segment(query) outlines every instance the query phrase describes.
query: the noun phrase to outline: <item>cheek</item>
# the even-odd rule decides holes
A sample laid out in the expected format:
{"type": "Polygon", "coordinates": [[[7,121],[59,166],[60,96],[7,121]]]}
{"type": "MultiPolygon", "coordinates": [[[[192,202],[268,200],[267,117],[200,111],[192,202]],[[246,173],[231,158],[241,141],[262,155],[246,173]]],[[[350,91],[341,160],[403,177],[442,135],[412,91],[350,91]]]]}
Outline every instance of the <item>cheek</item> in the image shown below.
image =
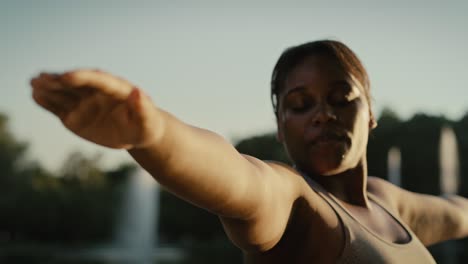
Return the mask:
{"type": "Polygon", "coordinates": [[[349,108],[343,110],[341,113],[342,119],[347,123],[347,127],[351,129],[356,132],[364,130],[368,131],[370,117],[368,108],[367,103],[361,100],[359,100],[349,108]]]}
{"type": "Polygon", "coordinates": [[[292,160],[296,160],[299,154],[300,157],[304,151],[302,147],[303,146],[304,124],[299,118],[292,115],[288,116],[285,115],[281,120],[278,127],[279,131],[278,135],[281,142],[288,155],[292,160]]]}
{"type": "Polygon", "coordinates": [[[299,136],[302,136],[304,131],[304,118],[292,115],[285,114],[285,115],[282,121],[282,126],[283,136],[290,139],[292,138],[297,139],[302,138],[299,136]]]}
{"type": "Polygon", "coordinates": [[[361,105],[356,108],[356,111],[351,119],[354,121],[350,125],[352,130],[353,140],[353,145],[355,145],[356,151],[362,152],[361,151],[366,148],[368,139],[369,131],[369,124],[370,118],[369,114],[368,109],[365,105],[361,105]]]}
{"type": "Polygon", "coordinates": [[[356,123],[360,123],[357,125],[359,125],[365,134],[366,138],[368,135],[369,131],[370,117],[371,119],[369,109],[367,103],[362,103],[360,108],[357,113],[358,113],[357,118],[358,119],[356,123]]]}

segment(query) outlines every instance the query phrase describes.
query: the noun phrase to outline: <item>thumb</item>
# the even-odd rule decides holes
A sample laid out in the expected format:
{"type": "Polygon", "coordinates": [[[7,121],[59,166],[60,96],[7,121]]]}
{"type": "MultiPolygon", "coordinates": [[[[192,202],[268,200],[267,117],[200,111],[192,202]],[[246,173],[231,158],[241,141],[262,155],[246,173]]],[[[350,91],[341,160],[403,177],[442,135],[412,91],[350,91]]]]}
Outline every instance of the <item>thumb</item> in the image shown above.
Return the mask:
{"type": "Polygon", "coordinates": [[[129,117],[129,122],[136,125],[135,127],[136,129],[134,136],[136,136],[133,141],[133,147],[141,147],[149,145],[157,140],[162,132],[161,127],[161,119],[156,117],[157,108],[153,103],[149,96],[146,95],[141,89],[134,87],[131,92],[127,99],[128,111],[129,117]]]}
{"type": "Polygon", "coordinates": [[[153,105],[149,97],[140,89],[134,86],[127,99],[127,103],[129,104],[129,119],[135,122],[144,122],[149,117],[152,106],[153,105]]]}

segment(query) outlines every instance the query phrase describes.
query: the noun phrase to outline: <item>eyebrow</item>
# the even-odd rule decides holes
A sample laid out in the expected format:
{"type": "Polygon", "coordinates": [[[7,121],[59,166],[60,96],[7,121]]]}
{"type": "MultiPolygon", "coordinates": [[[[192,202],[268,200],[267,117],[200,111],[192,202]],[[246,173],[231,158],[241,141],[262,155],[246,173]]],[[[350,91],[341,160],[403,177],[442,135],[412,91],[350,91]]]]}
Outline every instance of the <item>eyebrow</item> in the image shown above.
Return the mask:
{"type": "Polygon", "coordinates": [[[331,86],[338,86],[342,85],[351,86],[353,85],[347,80],[337,80],[339,81],[335,81],[331,83],[331,86]]]}
{"type": "MultiPolygon", "coordinates": [[[[304,85],[300,85],[293,88],[292,88],[284,94],[284,97],[286,97],[291,94],[299,92],[303,92],[306,88],[304,85]]],[[[340,80],[334,81],[329,85],[333,87],[335,86],[344,85],[350,85],[349,81],[344,79],[342,79],[340,80]]]]}

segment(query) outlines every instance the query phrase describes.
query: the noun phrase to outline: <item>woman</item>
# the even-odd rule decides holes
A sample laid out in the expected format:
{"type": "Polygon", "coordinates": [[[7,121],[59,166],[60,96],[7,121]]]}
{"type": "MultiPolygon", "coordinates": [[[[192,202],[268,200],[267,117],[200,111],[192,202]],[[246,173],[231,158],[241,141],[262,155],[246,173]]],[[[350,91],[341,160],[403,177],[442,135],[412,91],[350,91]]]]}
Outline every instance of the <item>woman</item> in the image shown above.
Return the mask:
{"type": "Polygon", "coordinates": [[[376,125],[370,106],[369,83],[365,69],[352,51],[340,42],[325,40],[308,43],[288,49],[283,53],[274,69],[272,79],[272,96],[278,127],[278,139],[284,146],[295,167],[261,160],[239,153],[221,137],[209,131],[188,125],[156,106],[141,90],[130,83],[104,72],[89,70],[80,70],[57,74],[42,74],[32,80],[33,98],[40,105],[58,116],[66,127],[82,138],[110,148],[124,149],[161,184],[178,196],[218,215],[230,240],[244,251],[246,263],[435,263],[425,246],[449,239],[468,236],[468,201],[460,197],[441,198],[407,192],[387,182],[367,175],[366,148],[369,132],[376,125]]]}

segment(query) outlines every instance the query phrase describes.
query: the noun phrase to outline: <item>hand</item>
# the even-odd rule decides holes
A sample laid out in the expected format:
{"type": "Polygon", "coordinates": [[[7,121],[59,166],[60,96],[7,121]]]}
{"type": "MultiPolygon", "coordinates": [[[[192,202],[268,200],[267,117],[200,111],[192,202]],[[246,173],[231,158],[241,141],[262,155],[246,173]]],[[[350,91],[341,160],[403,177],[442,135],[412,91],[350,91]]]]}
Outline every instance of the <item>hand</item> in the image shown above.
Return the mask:
{"type": "Polygon", "coordinates": [[[129,149],[139,147],[144,147],[155,141],[158,127],[157,110],[149,98],[142,91],[126,81],[105,72],[94,70],[78,70],[59,74],[43,73],[31,80],[32,92],[33,99],[41,106],[56,115],[68,129],[83,138],[106,147],[122,149],[129,149]]]}

